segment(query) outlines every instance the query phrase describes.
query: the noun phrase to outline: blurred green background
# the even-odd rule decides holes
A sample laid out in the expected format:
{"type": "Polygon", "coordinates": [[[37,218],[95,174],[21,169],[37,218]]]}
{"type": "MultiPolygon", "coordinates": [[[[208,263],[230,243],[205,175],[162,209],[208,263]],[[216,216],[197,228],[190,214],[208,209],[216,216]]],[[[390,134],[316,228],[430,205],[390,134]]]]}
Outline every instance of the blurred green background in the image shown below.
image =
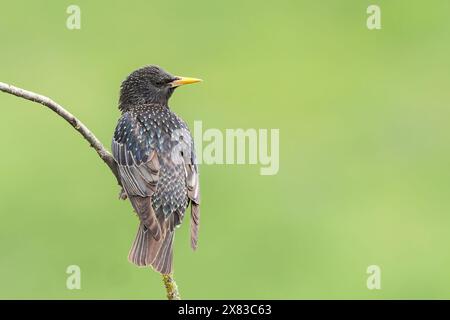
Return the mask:
{"type": "MultiPolygon", "coordinates": [[[[80,118],[108,148],[119,114],[117,106],[119,84],[133,70],[145,64],[158,64],[172,73],[203,78],[204,83],[176,90],[170,106],[192,126],[195,120],[203,120],[203,128],[280,128],[280,170],[276,176],[260,176],[258,165],[201,165],[202,221],[198,252],[190,251],[188,219],[176,233],[175,274],[183,299],[248,298],[277,299],[341,298],[450,298],[450,196],[450,144],[450,41],[449,0],[420,1],[382,0],[366,1],[154,1],[2,1],[0,15],[0,80],[50,96],[80,118]],[[382,6],[382,31],[369,31],[366,27],[366,7],[372,3],[382,6]],[[373,264],[381,266],[381,290],[366,289],[366,268],[373,264]],[[81,30],[66,29],[67,7],[72,3],[81,7],[81,30]]],[[[165,299],[160,276],[148,269],[138,269],[127,261],[127,257],[138,223],[128,202],[117,200],[119,189],[106,166],[71,127],[46,108],[0,92],[0,298],[125,299],[165,299]],[[66,290],[66,267],[72,264],[81,266],[81,290],[66,290]]]]}

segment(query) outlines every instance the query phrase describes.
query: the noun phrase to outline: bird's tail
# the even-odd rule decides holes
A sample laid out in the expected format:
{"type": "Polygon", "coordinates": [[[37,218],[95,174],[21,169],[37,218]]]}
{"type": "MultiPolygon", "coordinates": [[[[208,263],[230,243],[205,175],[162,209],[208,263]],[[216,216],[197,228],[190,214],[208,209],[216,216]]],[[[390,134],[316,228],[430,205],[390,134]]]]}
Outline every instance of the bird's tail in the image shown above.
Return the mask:
{"type": "Polygon", "coordinates": [[[174,231],[167,231],[164,236],[159,239],[158,241],[154,239],[149,230],[141,223],[138,230],[136,237],[129,253],[128,260],[138,266],[150,266],[155,270],[163,274],[168,274],[172,273],[173,247],[174,231]]]}

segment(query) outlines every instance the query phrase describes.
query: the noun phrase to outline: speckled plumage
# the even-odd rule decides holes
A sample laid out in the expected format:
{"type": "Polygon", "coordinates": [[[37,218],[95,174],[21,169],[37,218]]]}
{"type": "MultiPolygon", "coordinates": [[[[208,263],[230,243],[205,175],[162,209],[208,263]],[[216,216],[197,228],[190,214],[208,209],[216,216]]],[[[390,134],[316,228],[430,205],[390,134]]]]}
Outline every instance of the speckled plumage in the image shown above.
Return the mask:
{"type": "Polygon", "coordinates": [[[172,273],[172,251],[174,228],[182,222],[186,208],[191,202],[191,246],[196,249],[199,223],[199,191],[198,170],[195,160],[195,152],[192,138],[186,123],[170,110],[167,103],[173,89],[167,85],[176,78],[157,67],[151,66],[134,71],[122,84],[120,107],[123,113],[118,122],[112,142],[112,153],[117,163],[122,186],[141,222],[138,232],[129,256],[132,262],[140,266],[150,265],[156,270],[164,274],[172,273]]]}

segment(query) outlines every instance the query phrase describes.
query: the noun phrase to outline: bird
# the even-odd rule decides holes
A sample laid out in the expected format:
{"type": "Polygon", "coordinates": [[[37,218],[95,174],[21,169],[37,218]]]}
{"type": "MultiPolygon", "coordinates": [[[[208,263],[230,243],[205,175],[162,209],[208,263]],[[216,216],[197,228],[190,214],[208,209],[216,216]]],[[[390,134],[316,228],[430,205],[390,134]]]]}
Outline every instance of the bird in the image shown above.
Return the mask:
{"type": "Polygon", "coordinates": [[[195,154],[194,140],[186,123],[169,108],[169,100],[175,90],[182,85],[197,83],[203,81],[197,78],[174,76],[157,65],[147,65],[134,71],[122,82],[118,104],[121,114],[114,132],[112,143],[112,154],[117,164],[118,176],[122,187],[120,198],[129,200],[139,220],[139,227],[128,256],[129,261],[140,267],[150,267],[162,274],[171,274],[173,270],[173,246],[175,230],[182,222],[186,211],[190,204],[190,244],[193,250],[197,250],[200,221],[200,195],[199,172],[195,154]]]}

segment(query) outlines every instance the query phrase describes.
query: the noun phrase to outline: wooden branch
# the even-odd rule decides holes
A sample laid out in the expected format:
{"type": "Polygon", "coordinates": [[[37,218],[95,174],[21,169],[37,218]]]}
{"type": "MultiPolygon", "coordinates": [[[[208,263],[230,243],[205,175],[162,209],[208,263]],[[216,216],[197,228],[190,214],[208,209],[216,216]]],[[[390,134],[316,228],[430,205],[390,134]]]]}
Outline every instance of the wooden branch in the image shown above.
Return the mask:
{"type": "Polygon", "coordinates": [[[85,125],[73,115],[57,103],[49,98],[45,96],[29,91],[4,83],[0,82],[0,91],[8,93],[24,99],[39,103],[49,108],[63,118],[89,142],[91,147],[93,147],[102,160],[108,165],[120,185],[120,180],[118,174],[117,164],[111,154],[107,151],[103,145],[85,125]]]}
{"type": "Polygon", "coordinates": [[[162,275],[164,284],[166,289],[167,295],[168,300],[181,300],[177,285],[173,277],[173,274],[164,274],[166,275],[162,275]]]}
{"type": "MultiPolygon", "coordinates": [[[[107,151],[103,145],[95,136],[82,122],[60,105],[51,99],[45,96],[23,89],[1,82],[0,83],[0,91],[11,94],[24,99],[39,103],[49,108],[65,120],[76,130],[80,133],[83,137],[97,153],[102,160],[106,163],[116,178],[119,185],[121,186],[121,184],[118,172],[117,164],[109,151],[107,151]]],[[[167,275],[162,275],[164,284],[167,292],[167,298],[170,300],[179,300],[180,298],[177,286],[172,274],[167,275]]]]}

